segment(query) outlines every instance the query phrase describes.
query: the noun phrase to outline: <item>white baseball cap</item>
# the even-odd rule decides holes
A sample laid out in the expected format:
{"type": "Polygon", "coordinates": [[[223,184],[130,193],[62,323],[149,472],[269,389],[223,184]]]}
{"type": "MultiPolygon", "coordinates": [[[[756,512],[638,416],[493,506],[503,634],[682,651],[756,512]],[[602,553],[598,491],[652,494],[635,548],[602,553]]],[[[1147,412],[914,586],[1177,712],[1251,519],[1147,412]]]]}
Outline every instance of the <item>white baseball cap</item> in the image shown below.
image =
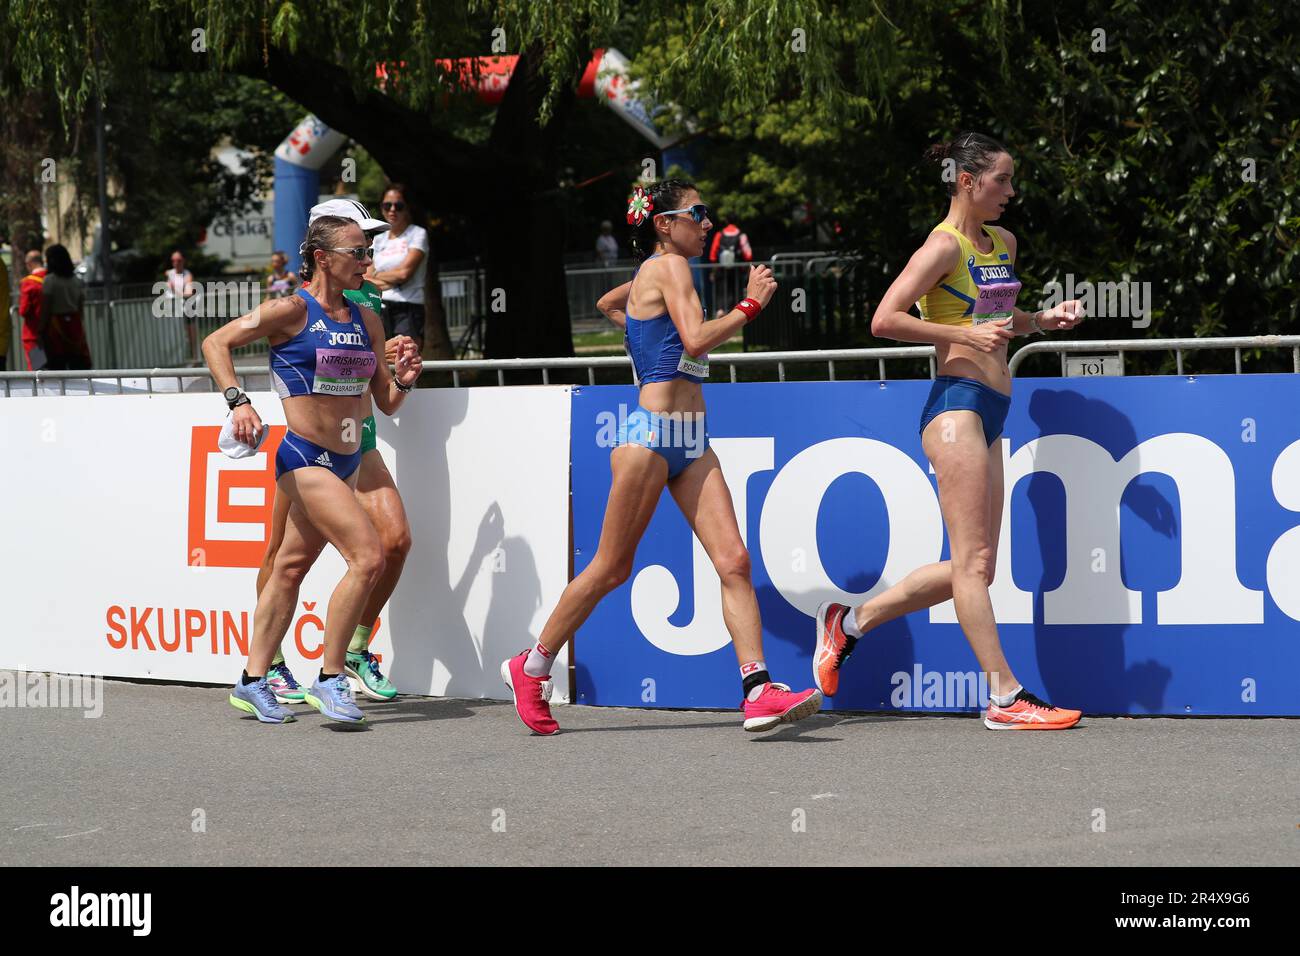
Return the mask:
{"type": "Polygon", "coordinates": [[[359,224],[364,231],[369,232],[375,230],[387,230],[391,227],[388,222],[373,218],[363,205],[356,200],[346,199],[333,199],[316,205],[311,208],[309,216],[309,223],[322,216],[336,216],[351,220],[359,224]]]}

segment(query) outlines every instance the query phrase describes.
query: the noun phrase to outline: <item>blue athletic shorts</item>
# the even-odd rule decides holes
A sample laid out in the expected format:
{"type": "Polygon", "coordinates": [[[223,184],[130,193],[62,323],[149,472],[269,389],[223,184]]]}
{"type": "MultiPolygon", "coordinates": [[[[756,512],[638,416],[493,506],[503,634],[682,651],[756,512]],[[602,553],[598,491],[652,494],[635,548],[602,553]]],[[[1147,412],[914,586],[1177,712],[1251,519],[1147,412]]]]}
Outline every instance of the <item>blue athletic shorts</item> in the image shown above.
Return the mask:
{"type": "Polygon", "coordinates": [[[289,431],[281,442],[276,455],[276,479],[286,472],[304,467],[315,466],[327,468],[343,481],[347,480],[358,467],[363,454],[360,449],[350,454],[346,454],[330,451],[289,431]]]}
{"type": "Polygon", "coordinates": [[[615,447],[626,445],[637,445],[651,449],[664,458],[668,465],[670,481],[693,462],[699,459],[710,446],[705,413],[655,413],[638,406],[620,426],[615,447]]]}
{"type": "Polygon", "coordinates": [[[981,417],[987,443],[990,447],[1002,434],[1010,405],[1010,396],[1005,395],[976,380],[949,376],[938,376],[934,382],[921,416],[919,431],[923,432],[934,418],[945,411],[962,410],[973,410],[981,417]]]}

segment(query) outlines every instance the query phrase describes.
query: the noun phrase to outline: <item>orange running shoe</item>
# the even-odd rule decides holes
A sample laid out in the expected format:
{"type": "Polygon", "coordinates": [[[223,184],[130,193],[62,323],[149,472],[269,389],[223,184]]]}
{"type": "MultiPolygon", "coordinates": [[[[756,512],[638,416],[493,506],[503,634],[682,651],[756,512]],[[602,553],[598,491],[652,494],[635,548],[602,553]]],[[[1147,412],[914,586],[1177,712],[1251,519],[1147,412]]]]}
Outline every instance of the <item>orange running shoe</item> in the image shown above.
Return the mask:
{"type": "Polygon", "coordinates": [[[1063,730],[1075,726],[1081,718],[1081,711],[1053,707],[1022,688],[1009,706],[1001,707],[990,701],[983,724],[992,730],[1063,730]]]}
{"type": "Polygon", "coordinates": [[[833,696],[838,689],[839,671],[857,641],[845,634],[842,624],[844,617],[851,610],[848,606],[827,602],[819,606],[816,619],[817,637],[813,665],[813,675],[816,686],[825,696],[833,696]]]}

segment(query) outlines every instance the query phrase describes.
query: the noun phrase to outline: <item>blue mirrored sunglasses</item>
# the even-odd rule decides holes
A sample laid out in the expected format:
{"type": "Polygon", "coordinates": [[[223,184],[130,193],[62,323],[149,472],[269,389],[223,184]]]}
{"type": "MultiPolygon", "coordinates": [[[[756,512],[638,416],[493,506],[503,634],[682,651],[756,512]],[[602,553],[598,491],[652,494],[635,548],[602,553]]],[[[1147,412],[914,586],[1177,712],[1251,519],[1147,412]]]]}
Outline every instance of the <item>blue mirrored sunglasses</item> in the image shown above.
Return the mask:
{"type": "Polygon", "coordinates": [[[711,220],[711,212],[708,206],[703,204],[696,204],[689,207],[658,212],[653,215],[672,215],[682,213],[689,213],[694,222],[700,223],[707,219],[711,220]]]}

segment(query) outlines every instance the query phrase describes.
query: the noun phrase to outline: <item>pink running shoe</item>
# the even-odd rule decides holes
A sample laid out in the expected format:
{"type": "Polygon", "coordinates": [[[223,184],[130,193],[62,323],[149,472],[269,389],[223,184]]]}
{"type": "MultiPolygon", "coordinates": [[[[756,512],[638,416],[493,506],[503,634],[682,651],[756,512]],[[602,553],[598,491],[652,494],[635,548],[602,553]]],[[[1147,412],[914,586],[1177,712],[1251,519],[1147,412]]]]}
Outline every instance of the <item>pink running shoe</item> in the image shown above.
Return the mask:
{"type": "Polygon", "coordinates": [[[560,731],[557,723],[552,717],[548,703],[554,686],[549,678],[533,678],[524,673],[524,664],[530,652],[527,648],[520,654],[502,663],[500,671],[503,681],[511,689],[517,713],[526,726],[535,734],[547,736],[556,734],[560,731]]]}
{"type": "Polygon", "coordinates": [[[798,721],[814,714],[820,709],[824,699],[821,690],[807,689],[794,694],[788,685],[772,682],[767,685],[755,701],[744,700],[741,705],[745,716],[744,730],[751,732],[761,732],[771,729],[781,723],[798,721]]]}

